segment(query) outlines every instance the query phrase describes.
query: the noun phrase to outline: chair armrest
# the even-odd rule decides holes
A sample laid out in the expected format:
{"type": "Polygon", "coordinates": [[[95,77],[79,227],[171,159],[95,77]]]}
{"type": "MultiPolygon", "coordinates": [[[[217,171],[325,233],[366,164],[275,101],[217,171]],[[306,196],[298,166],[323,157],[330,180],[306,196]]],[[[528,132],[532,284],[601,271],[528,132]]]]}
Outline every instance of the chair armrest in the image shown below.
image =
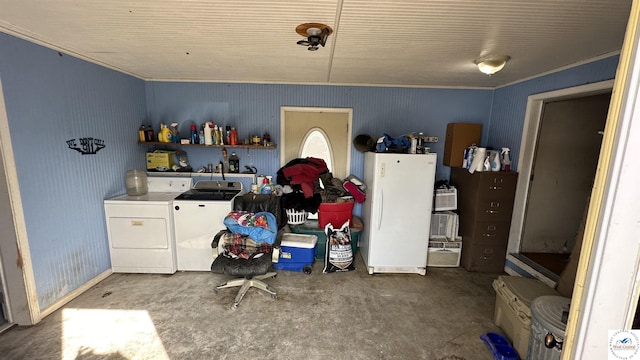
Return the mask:
{"type": "Polygon", "coordinates": [[[280,229],[277,234],[273,245],[272,246],[272,263],[278,263],[278,260],[280,256],[280,252],[281,242],[283,237],[284,231],[285,233],[284,229],[280,229]]]}
{"type": "Polygon", "coordinates": [[[213,259],[216,259],[219,254],[219,245],[220,239],[224,233],[228,232],[228,230],[224,229],[218,232],[214,237],[211,244],[212,249],[212,255],[213,259]]]}

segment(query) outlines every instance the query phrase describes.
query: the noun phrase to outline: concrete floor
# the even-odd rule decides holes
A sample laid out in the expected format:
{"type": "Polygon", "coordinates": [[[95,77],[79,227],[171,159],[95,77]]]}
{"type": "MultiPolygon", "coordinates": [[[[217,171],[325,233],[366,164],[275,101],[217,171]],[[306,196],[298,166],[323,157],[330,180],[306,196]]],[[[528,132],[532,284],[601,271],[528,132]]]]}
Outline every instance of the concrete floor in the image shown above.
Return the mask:
{"type": "Polygon", "coordinates": [[[215,295],[212,287],[228,278],[222,275],[194,272],[180,272],[173,275],[131,274],[114,274],[46,318],[35,326],[14,328],[0,336],[0,359],[277,359],[382,359],[489,360],[494,358],[479,337],[486,332],[501,332],[493,323],[495,294],[490,284],[497,274],[470,273],[461,268],[429,268],[426,276],[411,274],[385,274],[367,275],[361,258],[356,256],[356,272],[322,274],[322,263],[316,262],[312,274],[306,275],[300,272],[279,271],[277,278],[266,280],[278,290],[277,300],[254,289],[250,290],[238,310],[230,311],[229,306],[236,294],[236,289],[226,289],[215,295]]]}

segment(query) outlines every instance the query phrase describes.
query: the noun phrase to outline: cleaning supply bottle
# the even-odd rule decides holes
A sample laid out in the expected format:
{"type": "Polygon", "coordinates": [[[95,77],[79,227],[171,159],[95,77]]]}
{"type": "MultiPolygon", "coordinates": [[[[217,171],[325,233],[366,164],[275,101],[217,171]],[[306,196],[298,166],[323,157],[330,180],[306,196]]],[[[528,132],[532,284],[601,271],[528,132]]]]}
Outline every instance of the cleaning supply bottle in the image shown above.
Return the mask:
{"type": "Polygon", "coordinates": [[[146,128],[144,124],[140,126],[139,131],[139,142],[145,142],[146,140],[146,128]]]}
{"type": "Polygon", "coordinates": [[[205,124],[204,131],[205,145],[213,145],[212,131],[210,126],[210,122],[206,122],[205,124]]]}
{"type": "Polygon", "coordinates": [[[239,159],[235,152],[232,152],[230,157],[229,160],[229,172],[232,173],[239,173],[239,159]]]}
{"type": "Polygon", "coordinates": [[[235,127],[231,127],[230,134],[230,144],[233,145],[237,145],[238,143],[238,138],[237,129],[236,131],[235,127]]]}
{"type": "Polygon", "coordinates": [[[147,142],[151,142],[155,141],[155,138],[153,128],[151,124],[149,124],[146,128],[146,140],[147,142]]]}
{"type": "Polygon", "coordinates": [[[171,123],[171,141],[169,142],[176,143],[180,143],[180,140],[178,127],[178,123],[171,123]]]}
{"type": "Polygon", "coordinates": [[[262,185],[260,188],[260,194],[271,194],[273,191],[273,187],[270,181],[269,177],[265,177],[264,176],[262,185]]]}
{"type": "Polygon", "coordinates": [[[503,147],[501,152],[502,160],[502,171],[510,171],[511,160],[510,159],[510,149],[506,147],[503,147]]]}
{"type": "Polygon", "coordinates": [[[191,144],[198,144],[199,142],[198,133],[197,128],[195,124],[192,124],[190,128],[190,138],[191,144]]]}
{"type": "Polygon", "coordinates": [[[159,142],[166,143],[170,143],[171,141],[171,130],[163,123],[161,123],[160,126],[159,138],[159,142]]]}
{"type": "Polygon", "coordinates": [[[490,153],[491,171],[492,171],[496,172],[501,170],[501,166],[500,153],[497,151],[491,150],[490,153]]]}
{"type": "Polygon", "coordinates": [[[212,141],[214,145],[219,145],[218,130],[218,126],[216,125],[213,126],[212,135],[212,141]]]}

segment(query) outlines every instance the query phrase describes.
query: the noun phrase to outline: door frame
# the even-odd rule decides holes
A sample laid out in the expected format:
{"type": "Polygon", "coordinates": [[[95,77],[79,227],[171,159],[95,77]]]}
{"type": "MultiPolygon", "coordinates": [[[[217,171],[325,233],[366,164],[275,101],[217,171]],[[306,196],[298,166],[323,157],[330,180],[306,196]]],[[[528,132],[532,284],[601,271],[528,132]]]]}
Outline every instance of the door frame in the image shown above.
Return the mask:
{"type": "Polygon", "coordinates": [[[614,84],[614,79],[600,82],[532,95],[528,97],[527,105],[517,168],[519,174],[514,202],[514,207],[509,235],[508,254],[519,253],[526,212],[526,207],[530,189],[530,178],[533,170],[533,166],[543,112],[545,102],[577,98],[611,92],[614,84]]]}
{"type": "MultiPolygon", "coordinates": [[[[286,141],[285,136],[285,120],[286,112],[328,113],[339,113],[346,114],[348,117],[347,139],[352,139],[352,132],[353,112],[353,108],[333,108],[311,107],[297,107],[281,106],[280,133],[280,140],[281,144],[280,149],[280,166],[285,166],[285,145],[286,141]]],[[[351,173],[351,150],[352,146],[348,145],[346,148],[345,174],[348,175],[351,173]]]]}
{"type": "Polygon", "coordinates": [[[0,239],[0,264],[2,268],[0,281],[5,295],[7,313],[5,315],[10,324],[15,323],[21,325],[31,325],[40,321],[42,316],[40,311],[28,241],[26,226],[20,193],[19,184],[12,144],[1,78],[0,80],[0,164],[3,168],[5,176],[0,179],[7,188],[8,196],[8,204],[4,203],[7,199],[0,199],[3,203],[1,206],[11,209],[11,221],[13,225],[13,231],[6,231],[0,239]]]}

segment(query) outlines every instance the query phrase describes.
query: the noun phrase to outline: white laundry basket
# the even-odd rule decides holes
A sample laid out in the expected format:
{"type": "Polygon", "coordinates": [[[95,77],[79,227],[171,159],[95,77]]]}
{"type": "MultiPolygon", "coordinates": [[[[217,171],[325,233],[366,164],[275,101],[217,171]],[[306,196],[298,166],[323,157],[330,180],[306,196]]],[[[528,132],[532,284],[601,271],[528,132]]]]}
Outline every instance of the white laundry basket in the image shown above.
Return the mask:
{"type": "Polygon", "coordinates": [[[302,224],[307,220],[308,214],[306,211],[302,210],[289,209],[285,209],[288,219],[288,224],[293,225],[297,225],[302,224]]]}

